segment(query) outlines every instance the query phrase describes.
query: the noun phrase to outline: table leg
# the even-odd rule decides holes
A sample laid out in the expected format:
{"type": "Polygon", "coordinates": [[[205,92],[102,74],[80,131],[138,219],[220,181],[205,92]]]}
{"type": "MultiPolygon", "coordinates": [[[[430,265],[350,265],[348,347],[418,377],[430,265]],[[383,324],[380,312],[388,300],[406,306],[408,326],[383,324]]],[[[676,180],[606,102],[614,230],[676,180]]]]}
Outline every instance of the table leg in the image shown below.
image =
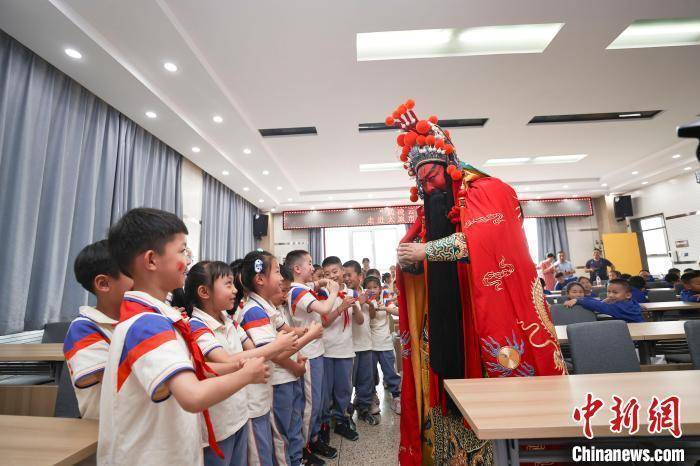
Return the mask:
{"type": "Polygon", "coordinates": [[[494,466],[509,466],[508,455],[508,449],[507,440],[494,440],[494,466]]]}
{"type": "Polygon", "coordinates": [[[640,364],[651,364],[650,356],[651,358],[651,342],[647,341],[639,341],[638,348],[639,352],[640,364]]]}

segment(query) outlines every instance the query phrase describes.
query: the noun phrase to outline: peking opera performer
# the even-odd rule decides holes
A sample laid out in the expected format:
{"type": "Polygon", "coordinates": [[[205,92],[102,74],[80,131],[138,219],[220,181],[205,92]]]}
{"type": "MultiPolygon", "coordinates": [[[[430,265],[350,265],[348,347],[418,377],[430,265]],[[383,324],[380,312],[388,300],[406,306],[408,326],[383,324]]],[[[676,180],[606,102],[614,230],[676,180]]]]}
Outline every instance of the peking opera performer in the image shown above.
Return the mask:
{"type": "Polygon", "coordinates": [[[522,225],[523,217],[515,191],[508,185],[459,160],[448,131],[439,127],[437,117],[419,121],[413,110],[414,102],[409,100],[397,108],[385,123],[402,130],[397,139],[405,169],[417,182],[411,189],[411,201],[423,200],[423,206],[418,208],[418,218],[397,247],[400,269],[397,273],[403,370],[399,460],[402,465],[439,464],[491,464],[493,460],[493,443],[477,439],[443,388],[443,380],[452,378],[517,377],[567,374],[566,368],[540,282],[530,255],[522,225]]]}

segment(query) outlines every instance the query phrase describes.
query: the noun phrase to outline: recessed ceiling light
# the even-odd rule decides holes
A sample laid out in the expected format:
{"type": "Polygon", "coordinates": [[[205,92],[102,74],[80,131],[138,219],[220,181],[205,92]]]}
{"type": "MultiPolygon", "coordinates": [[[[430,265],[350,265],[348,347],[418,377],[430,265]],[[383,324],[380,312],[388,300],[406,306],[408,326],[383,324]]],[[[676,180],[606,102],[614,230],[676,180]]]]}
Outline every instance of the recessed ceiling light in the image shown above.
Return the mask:
{"type": "Polygon", "coordinates": [[[165,62],[163,65],[163,66],[167,71],[175,73],[178,69],[177,65],[171,62],[165,62]]]}
{"type": "Polygon", "coordinates": [[[244,154],[249,155],[253,152],[252,151],[250,148],[244,148],[243,151],[244,154]]]}
{"type": "Polygon", "coordinates": [[[248,191],[251,189],[248,187],[243,187],[243,190],[247,192],[248,191]]]}
{"type": "Polygon", "coordinates": [[[194,153],[198,153],[202,150],[197,146],[193,146],[191,150],[194,153]]]}
{"type": "Polygon", "coordinates": [[[535,157],[532,163],[537,164],[545,164],[568,163],[574,163],[579,161],[587,157],[587,154],[572,154],[570,155],[542,156],[535,157]]]}
{"type": "Polygon", "coordinates": [[[562,188],[566,189],[570,186],[567,185],[563,185],[562,188]]]}
{"type": "Polygon", "coordinates": [[[212,118],[213,121],[218,124],[223,122],[223,118],[222,117],[218,115],[214,115],[212,118]]]}
{"type": "Polygon", "coordinates": [[[645,185],[649,184],[648,183],[648,181],[644,181],[640,184],[645,185]]]}
{"type": "Polygon", "coordinates": [[[619,114],[619,118],[629,118],[636,117],[640,117],[643,115],[640,113],[627,113],[623,114],[619,114]]]}
{"type": "Polygon", "coordinates": [[[601,187],[606,187],[609,185],[607,183],[603,183],[602,182],[601,187]]]}
{"type": "Polygon", "coordinates": [[[271,212],[275,212],[276,210],[274,207],[270,209],[271,212]]]}
{"type": "Polygon", "coordinates": [[[390,162],[388,163],[359,164],[359,168],[360,172],[373,172],[394,171],[398,171],[403,169],[403,162],[390,162]]]}
{"type": "Polygon", "coordinates": [[[681,154],[676,154],[672,156],[673,159],[677,159],[681,157],[681,154]]]}
{"type": "Polygon", "coordinates": [[[222,175],[226,176],[229,175],[229,171],[225,170],[223,170],[222,173],[222,175]]]}
{"type": "Polygon", "coordinates": [[[369,198],[373,198],[373,194],[370,193],[366,196],[369,198]]]}
{"type": "Polygon", "coordinates": [[[259,199],[260,204],[261,203],[264,203],[265,200],[263,199],[259,199]]]}
{"type": "Polygon", "coordinates": [[[639,171],[635,171],[637,170],[633,171],[630,173],[633,175],[638,175],[639,173],[639,171]]]}
{"type": "Polygon", "coordinates": [[[292,202],[293,200],[293,198],[289,197],[291,198],[287,198],[288,203],[289,202],[292,202]]]}
{"type": "Polygon", "coordinates": [[[282,186],[278,186],[275,188],[279,191],[281,191],[283,189],[282,186]]]}
{"type": "Polygon", "coordinates": [[[684,167],[683,170],[688,171],[692,169],[692,167],[688,166],[686,167],[684,167]]]}
{"type": "Polygon", "coordinates": [[[149,118],[153,119],[157,117],[157,114],[155,112],[151,111],[147,111],[146,113],[145,111],[145,115],[149,118]]]}
{"type": "Polygon", "coordinates": [[[511,158],[501,158],[489,159],[485,162],[484,166],[497,166],[516,165],[520,165],[530,161],[532,159],[529,157],[513,157],[511,158]]]}
{"type": "Polygon", "coordinates": [[[328,196],[328,200],[333,200],[333,196],[328,196]]]}
{"type": "Polygon", "coordinates": [[[313,210],[314,210],[317,208],[314,206],[309,207],[313,210]]]}
{"type": "Polygon", "coordinates": [[[82,54],[78,51],[72,48],[66,48],[64,51],[66,55],[70,56],[69,57],[77,60],[82,58],[82,54]]]}
{"type": "Polygon", "coordinates": [[[619,49],[695,45],[700,44],[700,18],[678,18],[674,19],[649,19],[633,21],[610,45],[606,49],[619,49]]]}
{"type": "Polygon", "coordinates": [[[264,175],[269,175],[269,171],[267,170],[263,170],[262,173],[264,175]]]}
{"type": "Polygon", "coordinates": [[[362,61],[460,56],[543,52],[565,23],[506,25],[448,29],[432,29],[357,33],[356,38],[357,61],[362,61]]]}

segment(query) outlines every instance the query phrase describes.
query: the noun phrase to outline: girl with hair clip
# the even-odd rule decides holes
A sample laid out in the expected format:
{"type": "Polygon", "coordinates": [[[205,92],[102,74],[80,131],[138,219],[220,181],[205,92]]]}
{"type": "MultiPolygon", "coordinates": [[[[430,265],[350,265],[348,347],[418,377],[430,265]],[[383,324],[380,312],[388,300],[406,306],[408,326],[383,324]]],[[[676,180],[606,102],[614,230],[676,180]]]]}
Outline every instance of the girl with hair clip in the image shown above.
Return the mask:
{"type": "MultiPolygon", "coordinates": [[[[296,335],[288,333],[279,333],[273,342],[257,349],[242,329],[230,316],[226,310],[231,309],[237,291],[233,283],[234,278],[230,267],[223,262],[203,261],[194,265],[189,272],[185,284],[185,309],[190,318],[190,325],[194,338],[208,362],[219,362],[238,363],[243,366],[252,358],[268,359],[291,349],[297,339],[296,335]]],[[[210,409],[210,415],[218,445],[224,456],[220,458],[208,445],[205,431],[203,431],[204,455],[205,466],[218,465],[247,465],[248,435],[248,386],[210,409]]]]}
{"type": "Polygon", "coordinates": [[[271,372],[270,383],[265,385],[252,385],[249,390],[249,415],[248,464],[253,465],[284,465],[295,466],[301,463],[304,441],[301,432],[301,421],[302,415],[299,405],[293,401],[298,397],[298,378],[304,375],[306,359],[301,356],[292,357],[299,349],[322,335],[322,326],[314,323],[305,329],[291,327],[272,303],[282,292],[282,277],[279,263],[270,253],[263,251],[254,251],[247,254],[234,273],[237,292],[233,308],[237,309],[243,297],[247,298],[245,305],[237,314],[237,320],[256,348],[263,348],[273,342],[280,331],[295,334],[298,338],[294,347],[271,358],[271,372]]]}

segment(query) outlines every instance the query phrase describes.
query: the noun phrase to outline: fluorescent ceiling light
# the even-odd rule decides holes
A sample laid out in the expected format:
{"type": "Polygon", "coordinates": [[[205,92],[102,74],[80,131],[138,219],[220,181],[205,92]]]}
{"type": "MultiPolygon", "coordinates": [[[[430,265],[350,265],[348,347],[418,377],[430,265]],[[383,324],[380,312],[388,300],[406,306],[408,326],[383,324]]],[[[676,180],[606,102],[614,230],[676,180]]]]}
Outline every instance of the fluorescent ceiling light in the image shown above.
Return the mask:
{"type": "Polygon", "coordinates": [[[678,18],[676,19],[656,19],[638,20],[629,25],[606,49],[621,49],[695,45],[700,44],[700,18],[678,18]]]}
{"type": "Polygon", "coordinates": [[[244,148],[243,151],[244,154],[248,155],[252,153],[252,150],[249,148],[244,148]]]}
{"type": "Polygon", "coordinates": [[[574,163],[579,161],[587,157],[587,154],[574,154],[570,155],[546,156],[541,156],[535,157],[532,163],[537,164],[547,164],[570,163],[574,163]]]}
{"type": "Polygon", "coordinates": [[[394,171],[403,170],[403,162],[390,162],[388,163],[361,164],[360,163],[359,168],[360,172],[371,172],[394,171]]]}
{"type": "Polygon", "coordinates": [[[80,59],[82,58],[82,54],[78,51],[74,49],[70,48],[66,48],[64,51],[66,55],[67,55],[71,58],[76,59],[80,59]]]}
{"type": "Polygon", "coordinates": [[[168,71],[173,73],[177,71],[178,69],[177,65],[171,62],[165,62],[163,65],[164,68],[168,71]]]}
{"type": "Polygon", "coordinates": [[[145,115],[149,118],[153,119],[157,117],[157,114],[155,112],[151,111],[147,111],[146,113],[145,111],[145,115]]]}
{"type": "Polygon", "coordinates": [[[620,114],[619,117],[620,118],[640,117],[643,115],[640,113],[627,113],[625,114],[620,114]]]}
{"type": "Polygon", "coordinates": [[[221,123],[223,122],[223,118],[222,117],[218,115],[214,115],[212,118],[212,120],[216,123],[221,123]]]}
{"type": "Polygon", "coordinates": [[[226,176],[229,175],[229,171],[225,170],[223,170],[222,173],[222,175],[226,176]]]}
{"type": "Polygon", "coordinates": [[[532,24],[489,26],[465,28],[392,31],[361,33],[356,34],[357,61],[427,58],[461,56],[524,53],[542,53],[565,23],[549,23],[547,24],[532,24]]]}
{"type": "Polygon", "coordinates": [[[681,157],[681,155],[680,154],[676,154],[672,156],[672,159],[677,159],[681,157]]]}
{"type": "Polygon", "coordinates": [[[529,157],[515,157],[511,158],[501,158],[489,159],[485,162],[484,166],[500,166],[517,165],[521,165],[525,163],[530,161],[532,159],[529,157]]]}
{"type": "Polygon", "coordinates": [[[198,153],[202,150],[199,147],[195,146],[193,147],[191,148],[193,149],[191,149],[193,153],[198,153]]]}

